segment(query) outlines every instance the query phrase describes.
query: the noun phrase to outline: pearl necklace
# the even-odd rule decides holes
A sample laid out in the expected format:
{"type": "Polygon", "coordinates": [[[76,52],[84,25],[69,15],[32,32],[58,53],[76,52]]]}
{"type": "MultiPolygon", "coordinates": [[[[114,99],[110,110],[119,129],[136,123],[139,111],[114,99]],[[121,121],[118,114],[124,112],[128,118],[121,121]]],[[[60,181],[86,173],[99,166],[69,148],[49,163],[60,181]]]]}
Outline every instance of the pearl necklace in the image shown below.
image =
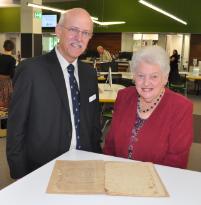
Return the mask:
{"type": "Polygon", "coordinates": [[[160,94],[155,101],[150,107],[143,110],[140,106],[140,97],[138,94],[137,108],[140,113],[146,113],[154,109],[160,101],[164,93],[164,89],[163,89],[160,94]]]}

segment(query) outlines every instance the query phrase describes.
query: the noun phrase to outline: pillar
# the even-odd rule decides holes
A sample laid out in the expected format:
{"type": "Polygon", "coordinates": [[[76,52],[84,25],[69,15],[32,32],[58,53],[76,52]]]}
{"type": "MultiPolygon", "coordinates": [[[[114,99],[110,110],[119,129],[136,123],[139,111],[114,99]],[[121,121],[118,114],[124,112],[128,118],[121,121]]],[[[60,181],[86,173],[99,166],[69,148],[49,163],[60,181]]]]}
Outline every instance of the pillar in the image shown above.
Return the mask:
{"type": "Polygon", "coordinates": [[[27,58],[37,56],[42,54],[42,27],[41,29],[42,20],[40,17],[36,16],[36,12],[38,13],[42,12],[41,9],[37,8],[28,7],[27,5],[28,1],[29,3],[42,4],[42,0],[21,0],[21,54],[22,58],[27,58]]]}

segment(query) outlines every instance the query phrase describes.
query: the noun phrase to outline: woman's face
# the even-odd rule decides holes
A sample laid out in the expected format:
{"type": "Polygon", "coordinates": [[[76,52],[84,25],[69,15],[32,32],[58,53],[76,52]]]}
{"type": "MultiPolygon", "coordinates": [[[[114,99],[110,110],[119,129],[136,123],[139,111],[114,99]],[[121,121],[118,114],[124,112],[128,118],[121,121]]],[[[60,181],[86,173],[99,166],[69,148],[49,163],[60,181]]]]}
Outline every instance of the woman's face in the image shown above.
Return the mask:
{"type": "Polygon", "coordinates": [[[135,72],[134,77],[135,82],[137,91],[140,96],[147,102],[151,102],[160,95],[160,94],[162,90],[165,86],[167,82],[167,78],[169,78],[163,74],[161,70],[159,65],[155,64],[150,64],[143,62],[141,62],[135,72]]]}

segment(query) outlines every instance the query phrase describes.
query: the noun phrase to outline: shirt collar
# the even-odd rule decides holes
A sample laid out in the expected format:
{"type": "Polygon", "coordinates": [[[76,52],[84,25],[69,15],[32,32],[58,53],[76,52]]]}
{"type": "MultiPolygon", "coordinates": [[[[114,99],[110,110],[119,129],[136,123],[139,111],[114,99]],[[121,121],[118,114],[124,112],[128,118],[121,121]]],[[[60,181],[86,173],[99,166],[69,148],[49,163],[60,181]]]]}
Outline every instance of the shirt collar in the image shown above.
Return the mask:
{"type": "Polygon", "coordinates": [[[57,47],[55,47],[55,51],[61,66],[63,71],[66,70],[67,66],[70,64],[74,65],[75,70],[74,71],[75,73],[73,74],[78,75],[78,71],[77,58],[74,62],[70,63],[62,56],[57,47]]]}

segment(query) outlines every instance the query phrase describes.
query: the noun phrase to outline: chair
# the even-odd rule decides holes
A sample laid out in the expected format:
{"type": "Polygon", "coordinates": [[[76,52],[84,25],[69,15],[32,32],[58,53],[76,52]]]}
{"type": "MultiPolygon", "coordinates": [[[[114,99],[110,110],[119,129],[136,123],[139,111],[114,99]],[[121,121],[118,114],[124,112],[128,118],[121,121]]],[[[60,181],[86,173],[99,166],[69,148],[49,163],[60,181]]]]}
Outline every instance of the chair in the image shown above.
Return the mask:
{"type": "Polygon", "coordinates": [[[109,68],[110,66],[111,68],[111,63],[109,62],[101,62],[99,65],[98,71],[101,72],[108,72],[109,68]]]}
{"type": "Polygon", "coordinates": [[[112,115],[113,109],[108,109],[110,110],[103,111],[102,116],[102,133],[104,133],[106,129],[107,125],[108,126],[112,119],[112,115]]]}
{"type": "Polygon", "coordinates": [[[130,79],[122,78],[120,83],[118,83],[126,87],[133,86],[135,85],[134,81],[130,79]]]}
{"type": "MultiPolygon", "coordinates": [[[[112,83],[115,84],[121,84],[122,76],[122,74],[120,73],[116,73],[118,74],[112,74],[112,83]]],[[[104,79],[108,79],[108,74],[107,74],[103,76],[106,78],[104,79]]]]}
{"type": "Polygon", "coordinates": [[[2,112],[0,107],[0,137],[3,137],[7,136],[7,130],[4,124],[4,128],[2,124],[4,123],[5,125],[7,118],[7,112],[3,111],[2,112]]]}
{"type": "Polygon", "coordinates": [[[112,82],[115,84],[121,84],[122,74],[112,74],[112,82]]]}
{"type": "Polygon", "coordinates": [[[112,119],[112,117],[113,109],[111,108],[110,110],[106,110],[102,112],[102,125],[101,129],[102,135],[101,140],[103,146],[104,144],[106,135],[107,135],[112,119]]]}
{"type": "Polygon", "coordinates": [[[0,127],[0,139],[2,137],[6,137],[7,135],[7,129],[1,129],[0,127]]]}
{"type": "MultiPolygon", "coordinates": [[[[123,78],[123,77],[122,73],[115,73],[117,74],[112,74],[112,83],[114,84],[118,84],[122,85],[126,87],[133,86],[135,85],[133,81],[134,80],[123,78]]],[[[108,74],[107,74],[103,76],[105,77],[103,78],[107,79],[108,74]]]]}
{"type": "Polygon", "coordinates": [[[186,96],[187,96],[187,85],[186,74],[184,77],[180,77],[180,80],[176,82],[170,82],[168,83],[168,87],[175,92],[181,93],[182,94],[186,96]]]}
{"type": "Polygon", "coordinates": [[[113,59],[111,63],[110,62],[112,72],[118,72],[118,62],[115,62],[113,59]]]}

